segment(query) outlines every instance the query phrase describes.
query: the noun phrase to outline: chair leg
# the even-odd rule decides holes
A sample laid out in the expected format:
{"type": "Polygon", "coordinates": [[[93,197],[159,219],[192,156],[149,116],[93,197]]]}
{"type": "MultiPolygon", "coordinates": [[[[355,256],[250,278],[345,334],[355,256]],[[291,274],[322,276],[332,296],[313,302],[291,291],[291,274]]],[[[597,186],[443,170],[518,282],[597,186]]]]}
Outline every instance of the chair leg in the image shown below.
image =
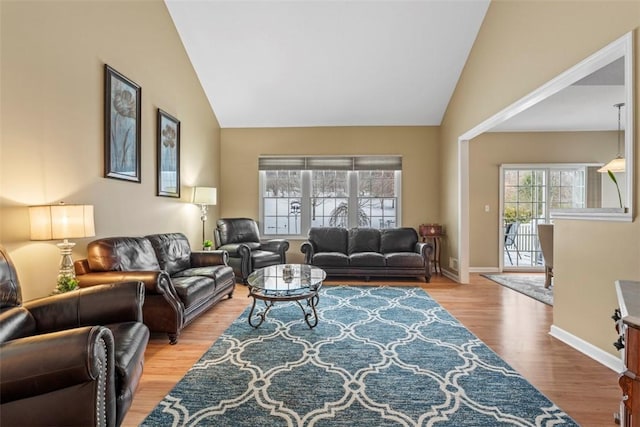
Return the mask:
{"type": "Polygon", "coordinates": [[[552,268],[550,267],[545,266],[545,281],[544,286],[545,288],[549,288],[550,287],[553,275],[552,268]]]}
{"type": "Polygon", "coordinates": [[[515,247],[518,258],[518,259],[522,259],[521,255],[518,248],[516,244],[514,242],[513,246],[515,247]]]}
{"type": "Polygon", "coordinates": [[[505,249],[506,250],[509,260],[510,264],[513,265],[513,262],[509,251],[506,247],[505,249]]]}

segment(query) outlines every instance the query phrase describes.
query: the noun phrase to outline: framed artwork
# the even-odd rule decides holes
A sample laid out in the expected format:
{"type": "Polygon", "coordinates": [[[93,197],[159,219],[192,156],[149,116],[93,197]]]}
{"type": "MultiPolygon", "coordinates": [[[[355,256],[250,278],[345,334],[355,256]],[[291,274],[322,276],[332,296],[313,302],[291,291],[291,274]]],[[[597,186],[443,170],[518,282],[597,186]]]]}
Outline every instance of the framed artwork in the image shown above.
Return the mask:
{"type": "Polygon", "coordinates": [[[141,87],[112,68],[105,64],[105,108],[104,177],[125,180],[141,183],[141,87]]]}
{"type": "Polygon", "coordinates": [[[158,171],[157,180],[157,196],[163,196],[180,198],[180,122],[174,117],[158,108],[157,117],[157,167],[158,171]]]}

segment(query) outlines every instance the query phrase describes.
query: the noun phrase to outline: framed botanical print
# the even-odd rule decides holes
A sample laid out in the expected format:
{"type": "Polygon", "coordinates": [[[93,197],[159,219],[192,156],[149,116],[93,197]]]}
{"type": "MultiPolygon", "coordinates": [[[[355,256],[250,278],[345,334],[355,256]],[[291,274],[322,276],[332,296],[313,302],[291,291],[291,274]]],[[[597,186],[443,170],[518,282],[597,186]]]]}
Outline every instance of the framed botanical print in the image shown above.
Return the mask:
{"type": "Polygon", "coordinates": [[[158,108],[157,117],[157,167],[158,171],[157,180],[157,196],[163,196],[180,198],[180,122],[174,117],[162,110],[158,108]]]}
{"type": "Polygon", "coordinates": [[[141,183],[141,87],[109,66],[105,64],[105,111],[104,124],[105,130],[104,153],[104,177],[141,183]]]}

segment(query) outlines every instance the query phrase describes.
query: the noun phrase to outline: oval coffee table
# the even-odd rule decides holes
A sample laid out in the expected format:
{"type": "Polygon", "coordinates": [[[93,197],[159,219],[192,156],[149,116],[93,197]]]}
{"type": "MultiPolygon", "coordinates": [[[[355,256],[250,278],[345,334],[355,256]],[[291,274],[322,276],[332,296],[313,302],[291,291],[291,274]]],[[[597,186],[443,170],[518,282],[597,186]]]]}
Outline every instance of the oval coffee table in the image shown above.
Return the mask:
{"type": "Polygon", "coordinates": [[[305,321],[310,328],[316,327],[318,320],[316,308],[319,301],[318,293],[326,276],[325,271],[317,267],[304,264],[280,264],[257,269],[248,276],[249,296],[254,298],[248,321],[251,326],[255,328],[259,327],[264,321],[268,312],[276,302],[285,301],[295,301],[303,312],[305,321]],[[256,303],[258,299],[264,301],[265,309],[256,313],[256,303]],[[306,300],[306,306],[300,302],[306,300]],[[255,315],[256,321],[253,320],[255,315]]]}

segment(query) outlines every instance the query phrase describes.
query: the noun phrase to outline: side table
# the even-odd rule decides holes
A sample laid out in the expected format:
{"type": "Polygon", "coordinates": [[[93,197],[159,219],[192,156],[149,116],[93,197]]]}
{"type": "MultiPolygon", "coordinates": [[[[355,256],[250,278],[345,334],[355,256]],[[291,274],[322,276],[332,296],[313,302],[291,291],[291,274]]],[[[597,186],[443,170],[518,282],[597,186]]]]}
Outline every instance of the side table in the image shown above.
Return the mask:
{"type": "Polygon", "coordinates": [[[425,242],[430,239],[433,245],[433,251],[431,259],[431,262],[433,266],[434,273],[442,275],[441,262],[441,247],[442,243],[441,239],[445,236],[442,234],[438,234],[436,235],[422,236],[422,241],[425,242]]]}

